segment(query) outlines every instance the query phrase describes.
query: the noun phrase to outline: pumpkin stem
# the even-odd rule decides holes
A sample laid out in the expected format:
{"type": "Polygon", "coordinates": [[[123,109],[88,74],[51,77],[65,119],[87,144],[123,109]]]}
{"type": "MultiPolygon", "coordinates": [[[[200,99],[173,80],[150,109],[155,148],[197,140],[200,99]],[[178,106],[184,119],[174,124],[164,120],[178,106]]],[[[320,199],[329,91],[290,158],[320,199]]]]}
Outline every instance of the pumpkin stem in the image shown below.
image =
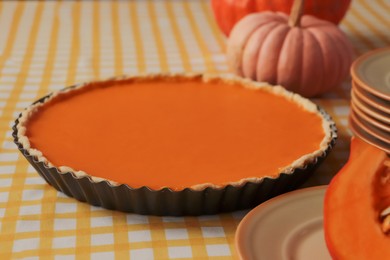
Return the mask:
{"type": "Polygon", "coordinates": [[[294,0],[290,13],[290,15],[288,23],[290,27],[299,27],[300,25],[300,21],[303,13],[303,9],[305,0],[294,0]]]}

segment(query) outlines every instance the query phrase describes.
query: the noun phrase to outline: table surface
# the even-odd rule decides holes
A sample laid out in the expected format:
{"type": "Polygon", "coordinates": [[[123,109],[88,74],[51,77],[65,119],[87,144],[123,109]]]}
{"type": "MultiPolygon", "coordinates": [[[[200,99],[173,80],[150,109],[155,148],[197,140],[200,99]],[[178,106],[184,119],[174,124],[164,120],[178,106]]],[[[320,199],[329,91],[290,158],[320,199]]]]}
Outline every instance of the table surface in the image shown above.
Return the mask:
{"type": "MultiPolygon", "coordinates": [[[[165,217],[147,216],[111,211],[81,203],[60,193],[43,181],[16,148],[11,135],[11,126],[20,112],[33,101],[46,94],[77,82],[110,77],[115,75],[160,72],[198,72],[227,73],[225,49],[226,40],[216,25],[208,1],[157,1],[79,1],[0,1],[0,212],[0,258],[47,258],[64,259],[85,258],[100,259],[116,257],[122,259],[132,258],[137,259],[200,258],[212,257],[229,259],[237,256],[234,246],[234,238],[236,227],[247,211],[216,215],[195,217],[165,217]]],[[[340,26],[352,42],[358,55],[373,49],[390,45],[390,0],[354,0],[349,11],[340,26]]],[[[350,135],[348,128],[349,98],[350,84],[348,79],[328,95],[312,100],[330,113],[337,125],[339,137],[336,146],[327,159],[304,186],[326,184],[348,159],[350,135]]]]}

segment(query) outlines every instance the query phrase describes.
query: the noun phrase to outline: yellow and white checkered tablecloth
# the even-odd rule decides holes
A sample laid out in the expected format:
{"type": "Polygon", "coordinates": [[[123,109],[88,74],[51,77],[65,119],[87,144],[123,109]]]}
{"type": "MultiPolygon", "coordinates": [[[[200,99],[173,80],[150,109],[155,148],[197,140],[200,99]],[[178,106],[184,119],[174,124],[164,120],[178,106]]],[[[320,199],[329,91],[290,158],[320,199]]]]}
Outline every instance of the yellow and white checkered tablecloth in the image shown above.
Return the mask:
{"type": "MultiPolygon", "coordinates": [[[[77,82],[126,74],[150,72],[226,72],[225,39],[216,26],[208,1],[154,1],[0,1],[0,229],[0,259],[26,258],[59,259],[110,259],[115,257],[119,259],[213,258],[226,259],[235,258],[234,237],[236,227],[247,211],[200,217],[158,217],[114,212],[79,202],[60,193],[44,182],[21,155],[14,144],[11,134],[11,125],[22,109],[41,96],[77,82]]],[[[358,54],[390,44],[390,0],[353,0],[351,7],[341,26],[352,42],[358,54]]],[[[347,116],[349,112],[349,81],[331,93],[315,101],[332,115],[338,126],[339,136],[337,145],[306,186],[327,183],[346,161],[348,156],[350,133],[347,128],[347,116]]]]}

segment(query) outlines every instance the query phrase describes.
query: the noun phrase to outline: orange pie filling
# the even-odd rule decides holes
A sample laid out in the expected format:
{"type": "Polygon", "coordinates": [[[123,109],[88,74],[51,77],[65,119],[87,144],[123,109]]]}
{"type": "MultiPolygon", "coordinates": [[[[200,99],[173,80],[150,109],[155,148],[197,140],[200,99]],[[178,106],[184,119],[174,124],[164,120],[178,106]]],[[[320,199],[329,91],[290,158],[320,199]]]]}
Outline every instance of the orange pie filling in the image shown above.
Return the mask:
{"type": "Polygon", "coordinates": [[[146,186],[156,190],[167,187],[177,191],[189,187],[195,188],[210,185],[214,187],[222,187],[228,184],[241,184],[246,181],[257,181],[265,176],[276,177],[282,172],[287,172],[295,167],[301,167],[314,155],[322,153],[329,143],[328,123],[318,111],[314,104],[298,96],[285,91],[279,87],[259,86],[246,87],[249,83],[216,79],[205,80],[201,77],[178,77],[174,78],[149,77],[142,79],[113,80],[87,84],[81,87],[56,94],[43,103],[31,107],[20,127],[21,138],[31,153],[64,171],[73,170],[76,174],[90,176],[97,181],[104,179],[116,184],[127,184],[134,188],[146,186]]]}

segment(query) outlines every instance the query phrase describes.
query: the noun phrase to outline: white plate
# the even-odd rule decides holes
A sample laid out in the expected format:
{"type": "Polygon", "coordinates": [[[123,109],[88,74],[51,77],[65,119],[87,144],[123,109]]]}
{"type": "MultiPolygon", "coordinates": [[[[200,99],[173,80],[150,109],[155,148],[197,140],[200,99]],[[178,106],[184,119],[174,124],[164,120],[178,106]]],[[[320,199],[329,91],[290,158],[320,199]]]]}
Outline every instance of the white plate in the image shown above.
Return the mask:
{"type": "Polygon", "coordinates": [[[236,249],[241,259],[288,260],[310,260],[314,259],[319,260],[331,259],[325,244],[323,229],[323,202],[325,191],[327,186],[317,186],[298,190],[281,195],[261,204],[247,214],[238,226],[235,237],[236,249]]]}

